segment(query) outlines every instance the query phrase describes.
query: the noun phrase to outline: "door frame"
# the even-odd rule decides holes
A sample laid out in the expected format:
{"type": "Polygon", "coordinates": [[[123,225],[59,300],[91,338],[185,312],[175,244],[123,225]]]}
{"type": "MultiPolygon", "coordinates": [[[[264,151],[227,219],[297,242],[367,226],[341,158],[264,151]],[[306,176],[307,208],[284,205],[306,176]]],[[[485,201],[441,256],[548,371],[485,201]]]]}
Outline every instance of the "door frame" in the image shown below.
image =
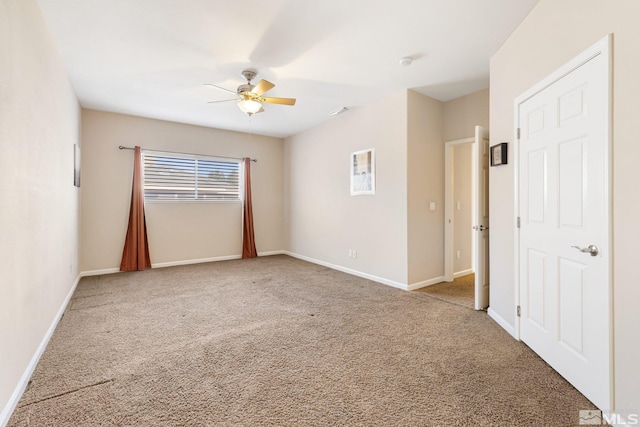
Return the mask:
{"type": "MultiPolygon", "coordinates": [[[[612,190],[612,143],[613,139],[612,114],[612,35],[608,34],[576,57],[553,72],[519,96],[514,101],[513,153],[514,169],[514,220],[513,224],[514,236],[514,328],[514,336],[517,340],[521,340],[520,329],[521,325],[517,310],[520,304],[520,234],[517,220],[520,216],[520,195],[519,191],[520,175],[519,165],[520,147],[519,131],[520,125],[520,105],[597,56],[602,55],[606,63],[605,76],[607,81],[606,98],[605,105],[607,120],[605,124],[607,137],[604,163],[605,175],[605,182],[604,191],[606,208],[603,213],[603,217],[606,224],[607,240],[607,255],[603,257],[608,273],[608,326],[609,332],[609,381],[611,401],[610,408],[615,408],[614,403],[614,352],[613,341],[614,337],[613,322],[613,232],[612,220],[613,216],[611,200],[612,190]]],[[[609,408],[599,408],[604,410],[609,408]]]]}
{"type": "MultiPolygon", "coordinates": [[[[454,164],[454,150],[455,146],[466,144],[473,144],[475,141],[475,137],[467,138],[445,142],[445,191],[444,214],[444,228],[445,232],[444,241],[444,281],[449,282],[454,281],[454,246],[453,242],[454,238],[454,229],[452,220],[454,212],[453,182],[454,164]]],[[[476,165],[472,158],[472,200],[471,202],[472,210],[471,214],[475,221],[477,207],[477,190],[476,186],[477,178],[475,171],[476,165]]],[[[472,268],[475,273],[475,233],[469,230],[472,236],[471,245],[471,258],[472,268]]]]}

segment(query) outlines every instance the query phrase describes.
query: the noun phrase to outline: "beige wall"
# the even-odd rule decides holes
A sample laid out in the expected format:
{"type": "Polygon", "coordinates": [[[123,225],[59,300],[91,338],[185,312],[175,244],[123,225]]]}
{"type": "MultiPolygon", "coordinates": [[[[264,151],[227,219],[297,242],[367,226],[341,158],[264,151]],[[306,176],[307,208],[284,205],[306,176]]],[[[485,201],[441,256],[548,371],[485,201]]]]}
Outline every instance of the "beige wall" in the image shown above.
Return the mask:
{"type": "MultiPolygon", "coordinates": [[[[615,386],[616,408],[640,412],[640,370],[637,327],[640,323],[640,311],[637,307],[640,300],[640,286],[636,284],[637,244],[640,240],[640,222],[637,217],[640,206],[640,182],[637,177],[637,166],[640,155],[636,125],[640,114],[640,103],[637,98],[640,91],[640,28],[637,24],[637,18],[640,14],[640,3],[635,0],[619,0],[608,2],[597,0],[541,0],[534,9],[491,60],[491,142],[513,141],[514,109],[514,98],[567,62],[607,34],[613,32],[613,218],[614,334],[615,386]]],[[[513,150],[509,150],[509,166],[491,168],[490,181],[491,231],[491,309],[512,327],[515,323],[513,252],[514,242],[514,187],[513,150]]]]}
{"type": "Polygon", "coordinates": [[[472,228],[473,224],[472,213],[472,152],[473,144],[462,144],[454,146],[453,151],[454,165],[453,176],[453,198],[454,208],[453,212],[454,226],[453,248],[454,252],[460,251],[460,258],[453,257],[454,273],[463,272],[472,269],[472,228]],[[460,209],[456,208],[458,203],[460,204],[460,209]]]}
{"type": "Polygon", "coordinates": [[[407,185],[408,203],[407,207],[408,221],[407,237],[408,241],[408,285],[414,285],[431,280],[439,281],[444,273],[444,258],[443,253],[444,237],[444,149],[442,133],[443,117],[443,106],[441,102],[409,90],[408,94],[407,147],[407,185]],[[436,209],[432,212],[429,208],[429,202],[435,202],[436,209]]]}
{"type": "MultiPolygon", "coordinates": [[[[132,147],[139,144],[142,148],[212,155],[258,158],[258,163],[252,163],[252,196],[257,250],[262,253],[283,250],[283,180],[283,143],[281,139],[240,133],[90,110],[82,110],[83,167],[82,236],[83,247],[82,262],[83,272],[119,268],[127,225],[130,199],[133,152],[129,150],[118,150],[119,145],[132,147]]],[[[241,203],[171,203],[151,202],[145,205],[151,258],[153,265],[241,255],[241,203]]]]}
{"type": "MultiPolygon", "coordinates": [[[[374,104],[337,117],[324,125],[285,139],[285,244],[288,251],[320,262],[372,276],[392,285],[417,286],[442,280],[444,265],[443,249],[444,241],[444,142],[443,127],[446,122],[451,134],[464,132],[472,136],[475,124],[488,125],[488,91],[484,90],[446,103],[441,102],[412,91],[402,92],[374,104]],[[376,196],[350,196],[348,171],[349,153],[366,148],[376,148],[376,196]],[[358,252],[357,260],[348,256],[350,248],[358,252]],[[445,119],[444,110],[449,103],[449,118],[445,119]],[[429,209],[429,202],[435,202],[435,212],[429,209]]],[[[461,263],[470,263],[469,252],[461,263]]]]}
{"type": "Polygon", "coordinates": [[[448,101],[443,104],[443,137],[444,141],[450,141],[473,137],[476,124],[489,129],[489,89],[487,88],[459,98],[448,101]]]}
{"type": "Polygon", "coordinates": [[[408,286],[443,276],[443,184],[442,103],[411,91],[406,91],[338,117],[324,125],[289,138],[285,142],[285,218],[285,238],[289,252],[335,266],[372,276],[392,285],[408,286]],[[376,196],[350,196],[349,191],[349,153],[366,148],[376,148],[376,196]],[[359,252],[356,260],[347,256],[350,248],[359,252]],[[436,202],[436,211],[429,211],[429,201],[436,202]]]}
{"type": "Polygon", "coordinates": [[[407,110],[407,92],[401,92],[374,104],[350,111],[320,126],[285,139],[286,249],[292,253],[401,284],[407,283],[407,110]],[[349,186],[349,166],[351,152],[370,148],[376,149],[376,195],[351,196],[349,186]],[[348,257],[349,248],[357,251],[357,259],[348,257]]]}
{"type": "Polygon", "coordinates": [[[79,143],[79,106],[37,3],[30,0],[2,0],[0,4],[0,193],[2,200],[0,211],[0,425],[10,415],[11,397],[70,291],[78,275],[79,222],[78,217],[80,189],[73,186],[73,145],[79,143]]]}

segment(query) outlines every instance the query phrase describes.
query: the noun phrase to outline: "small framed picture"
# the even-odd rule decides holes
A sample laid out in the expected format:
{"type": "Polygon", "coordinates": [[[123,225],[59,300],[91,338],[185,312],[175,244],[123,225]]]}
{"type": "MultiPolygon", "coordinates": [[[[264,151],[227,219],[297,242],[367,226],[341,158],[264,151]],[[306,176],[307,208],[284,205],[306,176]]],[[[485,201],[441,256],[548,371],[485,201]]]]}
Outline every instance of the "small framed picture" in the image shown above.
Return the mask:
{"type": "Polygon", "coordinates": [[[504,142],[493,146],[490,149],[490,162],[491,166],[503,165],[508,163],[507,150],[507,144],[508,143],[504,142]]]}
{"type": "Polygon", "coordinates": [[[375,194],[375,153],[374,149],[368,149],[355,152],[351,154],[350,171],[350,183],[351,195],[371,195],[375,194]]]}

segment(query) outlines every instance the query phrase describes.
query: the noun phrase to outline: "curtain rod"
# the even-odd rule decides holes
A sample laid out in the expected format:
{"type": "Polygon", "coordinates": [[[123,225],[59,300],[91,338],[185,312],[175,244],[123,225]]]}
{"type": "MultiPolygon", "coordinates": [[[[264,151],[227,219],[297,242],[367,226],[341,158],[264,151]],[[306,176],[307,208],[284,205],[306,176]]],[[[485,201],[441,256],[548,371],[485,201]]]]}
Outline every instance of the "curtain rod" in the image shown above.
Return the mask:
{"type": "MultiPolygon", "coordinates": [[[[201,154],[178,152],[161,150],[157,150],[157,151],[165,153],[174,154],[195,155],[199,155],[201,154]]],[[[222,158],[239,160],[243,160],[243,158],[225,156],[203,155],[204,156],[215,157],[222,158]]],[[[121,150],[135,150],[135,148],[123,146],[121,144],[118,148],[121,150]]],[[[257,159],[249,159],[253,162],[257,162],[257,159]]],[[[156,150],[152,150],[150,151],[154,151],[156,150]]]]}

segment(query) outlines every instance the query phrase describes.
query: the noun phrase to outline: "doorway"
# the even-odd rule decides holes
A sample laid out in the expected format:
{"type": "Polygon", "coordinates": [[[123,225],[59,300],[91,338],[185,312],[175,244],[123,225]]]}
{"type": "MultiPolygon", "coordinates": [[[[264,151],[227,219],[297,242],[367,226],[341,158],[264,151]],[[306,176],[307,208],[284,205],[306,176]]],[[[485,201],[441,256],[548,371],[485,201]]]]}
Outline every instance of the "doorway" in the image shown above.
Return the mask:
{"type": "Polygon", "coordinates": [[[472,232],[472,219],[474,215],[473,196],[474,180],[472,174],[472,151],[475,138],[472,137],[445,143],[445,240],[445,280],[452,283],[456,278],[474,273],[474,236],[472,232]]]}
{"type": "Polygon", "coordinates": [[[610,36],[595,45],[516,99],[517,159],[517,211],[519,227],[516,237],[516,288],[519,337],[557,371],[602,410],[612,408],[612,350],[611,263],[610,172],[609,163],[611,149],[610,88],[610,36]]]}
{"type": "Polygon", "coordinates": [[[489,264],[488,260],[489,246],[488,180],[489,146],[488,131],[480,126],[476,126],[474,137],[445,142],[445,211],[444,280],[452,283],[456,278],[474,274],[474,308],[478,310],[485,309],[489,306],[489,264]],[[466,255],[463,248],[467,248],[466,255]]]}

